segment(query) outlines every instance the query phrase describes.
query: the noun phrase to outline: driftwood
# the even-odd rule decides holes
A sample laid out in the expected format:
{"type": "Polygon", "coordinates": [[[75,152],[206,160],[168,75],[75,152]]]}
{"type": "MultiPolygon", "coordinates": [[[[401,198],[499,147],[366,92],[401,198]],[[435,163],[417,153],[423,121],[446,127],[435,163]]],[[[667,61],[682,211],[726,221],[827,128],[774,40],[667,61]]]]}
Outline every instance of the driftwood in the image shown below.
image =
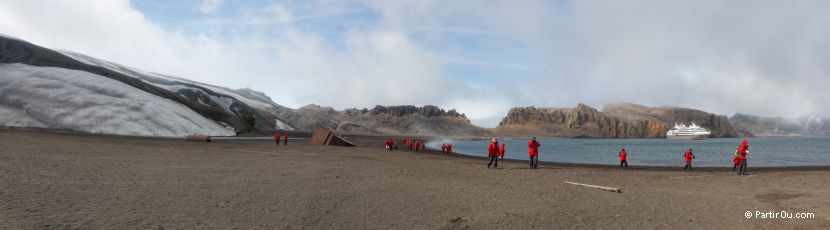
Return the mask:
{"type": "Polygon", "coordinates": [[[614,192],[621,193],[621,189],[620,188],[608,187],[595,185],[585,184],[567,181],[564,182],[567,183],[575,185],[582,186],[604,190],[614,192]]]}
{"type": "Polygon", "coordinates": [[[203,135],[190,135],[186,137],[185,140],[189,142],[211,142],[211,138],[209,136],[203,135]]]}

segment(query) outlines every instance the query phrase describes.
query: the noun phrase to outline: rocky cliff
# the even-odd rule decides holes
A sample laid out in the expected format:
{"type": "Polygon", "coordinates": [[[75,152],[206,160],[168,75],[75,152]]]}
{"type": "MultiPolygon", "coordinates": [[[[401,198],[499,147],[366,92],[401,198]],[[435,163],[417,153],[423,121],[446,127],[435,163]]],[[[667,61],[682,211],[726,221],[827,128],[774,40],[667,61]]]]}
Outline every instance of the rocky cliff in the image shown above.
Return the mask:
{"type": "Polygon", "coordinates": [[[371,109],[348,109],[340,111],[330,108],[311,104],[300,108],[290,113],[282,113],[280,118],[300,130],[310,130],[322,125],[341,133],[350,134],[374,134],[411,135],[438,136],[480,136],[488,133],[485,129],[472,125],[465,115],[452,109],[447,111],[436,106],[429,105],[420,107],[410,105],[398,106],[376,106],[371,109]]]}
{"type": "Polygon", "coordinates": [[[527,135],[569,137],[618,138],[658,138],[665,137],[665,134],[675,122],[694,122],[711,130],[714,137],[733,137],[737,135],[726,117],[712,114],[697,110],[669,107],[649,107],[632,104],[616,104],[606,106],[602,112],[584,104],[579,104],[574,108],[538,108],[534,107],[512,108],[494,131],[500,135],[527,135]]]}
{"type": "Polygon", "coordinates": [[[733,125],[741,136],[830,136],[830,125],[825,125],[824,120],[818,116],[807,116],[796,118],[770,117],[764,117],[738,113],[729,118],[730,123],[733,125]]]}
{"type": "MultiPolygon", "coordinates": [[[[668,125],[666,131],[670,128],[676,123],[683,123],[688,124],[693,122],[710,130],[712,134],[711,137],[736,137],[737,133],[735,129],[731,124],[727,116],[723,115],[718,115],[694,109],[667,106],[655,107],[650,107],[628,103],[618,103],[604,106],[603,112],[610,115],[623,118],[630,121],[635,120],[652,120],[664,122],[668,125]]],[[[657,137],[664,137],[665,131],[663,131],[662,135],[657,137]]]]}

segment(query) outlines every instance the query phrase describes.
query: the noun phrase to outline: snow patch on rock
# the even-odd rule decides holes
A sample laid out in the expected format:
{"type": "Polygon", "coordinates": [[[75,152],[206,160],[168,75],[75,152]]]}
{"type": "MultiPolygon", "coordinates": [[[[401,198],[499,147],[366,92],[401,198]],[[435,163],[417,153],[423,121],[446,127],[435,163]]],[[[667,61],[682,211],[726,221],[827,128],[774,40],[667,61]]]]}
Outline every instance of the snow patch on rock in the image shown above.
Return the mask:
{"type": "Polygon", "coordinates": [[[279,119],[275,119],[276,129],[281,130],[295,130],[295,128],[291,126],[279,119]]]}

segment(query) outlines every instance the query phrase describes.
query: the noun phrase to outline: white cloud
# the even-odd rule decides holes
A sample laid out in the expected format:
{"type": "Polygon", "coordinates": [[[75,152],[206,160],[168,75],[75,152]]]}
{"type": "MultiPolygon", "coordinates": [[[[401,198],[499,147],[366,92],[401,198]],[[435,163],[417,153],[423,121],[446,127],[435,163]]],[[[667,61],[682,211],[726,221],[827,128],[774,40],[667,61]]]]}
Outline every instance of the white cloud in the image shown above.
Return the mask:
{"type": "Polygon", "coordinates": [[[224,1],[225,0],[202,0],[202,1],[199,7],[199,11],[203,13],[208,14],[216,12],[222,5],[224,1]]]}
{"type": "Polygon", "coordinates": [[[711,1],[637,1],[609,3],[580,1],[573,4],[573,14],[577,26],[587,40],[583,41],[588,49],[579,50],[589,55],[578,66],[586,77],[585,82],[599,82],[597,95],[631,101],[649,100],[661,104],[675,104],[704,109],[723,114],[739,112],[792,116],[809,113],[829,113],[825,100],[830,97],[827,92],[829,68],[817,60],[828,57],[830,31],[824,27],[830,20],[823,12],[828,3],[819,1],[801,1],[790,3],[774,1],[735,1],[731,2],[711,1]]]}
{"type": "Polygon", "coordinates": [[[279,4],[273,4],[270,8],[270,10],[275,16],[278,22],[283,23],[288,23],[292,21],[293,19],[292,13],[287,9],[283,6],[279,4]]]}
{"type": "MultiPolygon", "coordinates": [[[[448,92],[448,86],[441,84],[443,74],[441,64],[421,47],[413,43],[404,31],[384,30],[350,30],[338,39],[342,47],[324,42],[325,38],[317,34],[300,30],[290,24],[280,25],[278,36],[268,36],[256,33],[235,33],[225,36],[216,36],[209,33],[188,33],[164,28],[146,19],[126,1],[99,0],[71,2],[14,1],[0,7],[0,11],[20,12],[16,14],[6,14],[0,24],[3,32],[47,47],[74,51],[154,72],[158,72],[224,86],[238,88],[247,87],[265,92],[279,103],[295,108],[310,103],[335,106],[339,108],[356,107],[371,107],[377,104],[426,104],[440,102],[444,96],[441,92],[448,92]],[[58,13],[49,9],[61,9],[58,13]]],[[[279,5],[274,5],[262,14],[254,14],[247,20],[256,20],[270,27],[269,20],[284,23],[291,21],[291,12],[279,5]]]]}
{"type": "MultiPolygon", "coordinates": [[[[0,32],[48,47],[70,50],[147,70],[234,88],[250,87],[268,94],[278,103],[294,108],[311,103],[344,108],[399,104],[431,104],[456,108],[473,119],[490,126],[512,106],[573,106],[580,101],[600,108],[605,103],[624,101],[654,105],[677,105],[697,108],[723,114],[739,112],[792,116],[810,113],[830,114],[829,98],[830,50],[830,17],[822,10],[828,8],[825,1],[800,1],[792,3],[773,1],[574,1],[570,2],[526,1],[521,4],[509,1],[480,2],[476,1],[311,1],[287,2],[231,11],[240,13],[229,18],[201,18],[170,25],[160,25],[148,19],[124,0],[48,1],[11,0],[0,4],[0,32]]],[[[216,3],[202,12],[216,12],[222,1],[205,1],[199,7],[216,3]]]]}

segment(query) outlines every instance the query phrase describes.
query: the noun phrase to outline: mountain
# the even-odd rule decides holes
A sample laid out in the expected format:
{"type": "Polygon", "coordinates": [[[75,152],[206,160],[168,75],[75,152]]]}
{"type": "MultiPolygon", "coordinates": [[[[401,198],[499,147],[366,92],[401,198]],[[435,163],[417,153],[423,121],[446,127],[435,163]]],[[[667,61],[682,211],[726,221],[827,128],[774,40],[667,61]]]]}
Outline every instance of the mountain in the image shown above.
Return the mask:
{"type": "Polygon", "coordinates": [[[486,131],[471,124],[465,116],[452,110],[446,111],[434,106],[394,106],[388,107],[378,106],[373,109],[336,111],[329,107],[310,105],[295,110],[279,105],[263,93],[247,89],[230,89],[166,75],[149,72],[69,51],[57,51],[38,46],[20,39],[0,35],[0,93],[0,126],[39,127],[43,128],[124,135],[159,136],[179,136],[198,134],[225,136],[241,134],[262,134],[271,132],[275,129],[310,131],[321,125],[346,133],[356,134],[430,135],[434,136],[449,135],[456,136],[479,135],[486,131]]]}
{"type": "Polygon", "coordinates": [[[493,131],[498,134],[510,136],[521,135],[525,136],[530,135],[560,137],[624,138],[664,138],[666,132],[676,123],[688,123],[692,122],[712,130],[712,137],[733,137],[738,135],[725,116],[716,115],[697,110],[673,107],[649,107],[626,103],[606,105],[602,112],[584,104],[579,104],[574,108],[538,108],[534,107],[512,108],[505,117],[493,131]]]}
{"type": "Polygon", "coordinates": [[[383,134],[437,136],[479,136],[486,135],[486,130],[471,124],[464,114],[460,114],[454,110],[447,111],[432,105],[417,107],[412,105],[394,106],[376,106],[371,109],[348,109],[339,111],[329,107],[324,107],[312,104],[295,110],[293,115],[284,119],[299,129],[306,129],[315,128],[319,123],[340,133],[355,134],[383,134]]]}
{"type": "Polygon", "coordinates": [[[820,117],[815,115],[796,118],[770,117],[764,117],[738,113],[729,118],[730,122],[742,136],[830,136],[830,125],[825,124],[826,119],[820,117]]]}
{"type": "MultiPolygon", "coordinates": [[[[673,127],[675,123],[683,123],[688,124],[692,122],[710,130],[713,137],[736,137],[737,133],[729,121],[728,117],[723,115],[718,115],[695,109],[667,106],[651,107],[628,103],[607,104],[602,111],[610,115],[620,117],[630,121],[643,120],[654,120],[663,122],[667,124],[669,128],[673,127]]],[[[665,131],[659,137],[664,137],[665,131]]]]}
{"type": "Polygon", "coordinates": [[[0,124],[8,126],[33,127],[125,135],[164,136],[180,136],[198,133],[212,135],[235,135],[234,130],[204,117],[185,106],[135,88],[121,82],[82,71],[51,67],[40,67],[16,63],[14,64],[0,64],[0,107],[0,124]]]}
{"type": "Polygon", "coordinates": [[[0,80],[3,86],[15,85],[14,91],[5,91],[0,100],[0,106],[6,114],[0,124],[8,126],[27,126],[124,135],[167,136],[180,136],[189,134],[232,135],[272,129],[277,123],[273,111],[290,110],[274,103],[264,95],[247,90],[234,90],[154,73],[147,72],[76,53],[65,51],[60,52],[41,47],[16,38],[0,36],[0,80]]]}

